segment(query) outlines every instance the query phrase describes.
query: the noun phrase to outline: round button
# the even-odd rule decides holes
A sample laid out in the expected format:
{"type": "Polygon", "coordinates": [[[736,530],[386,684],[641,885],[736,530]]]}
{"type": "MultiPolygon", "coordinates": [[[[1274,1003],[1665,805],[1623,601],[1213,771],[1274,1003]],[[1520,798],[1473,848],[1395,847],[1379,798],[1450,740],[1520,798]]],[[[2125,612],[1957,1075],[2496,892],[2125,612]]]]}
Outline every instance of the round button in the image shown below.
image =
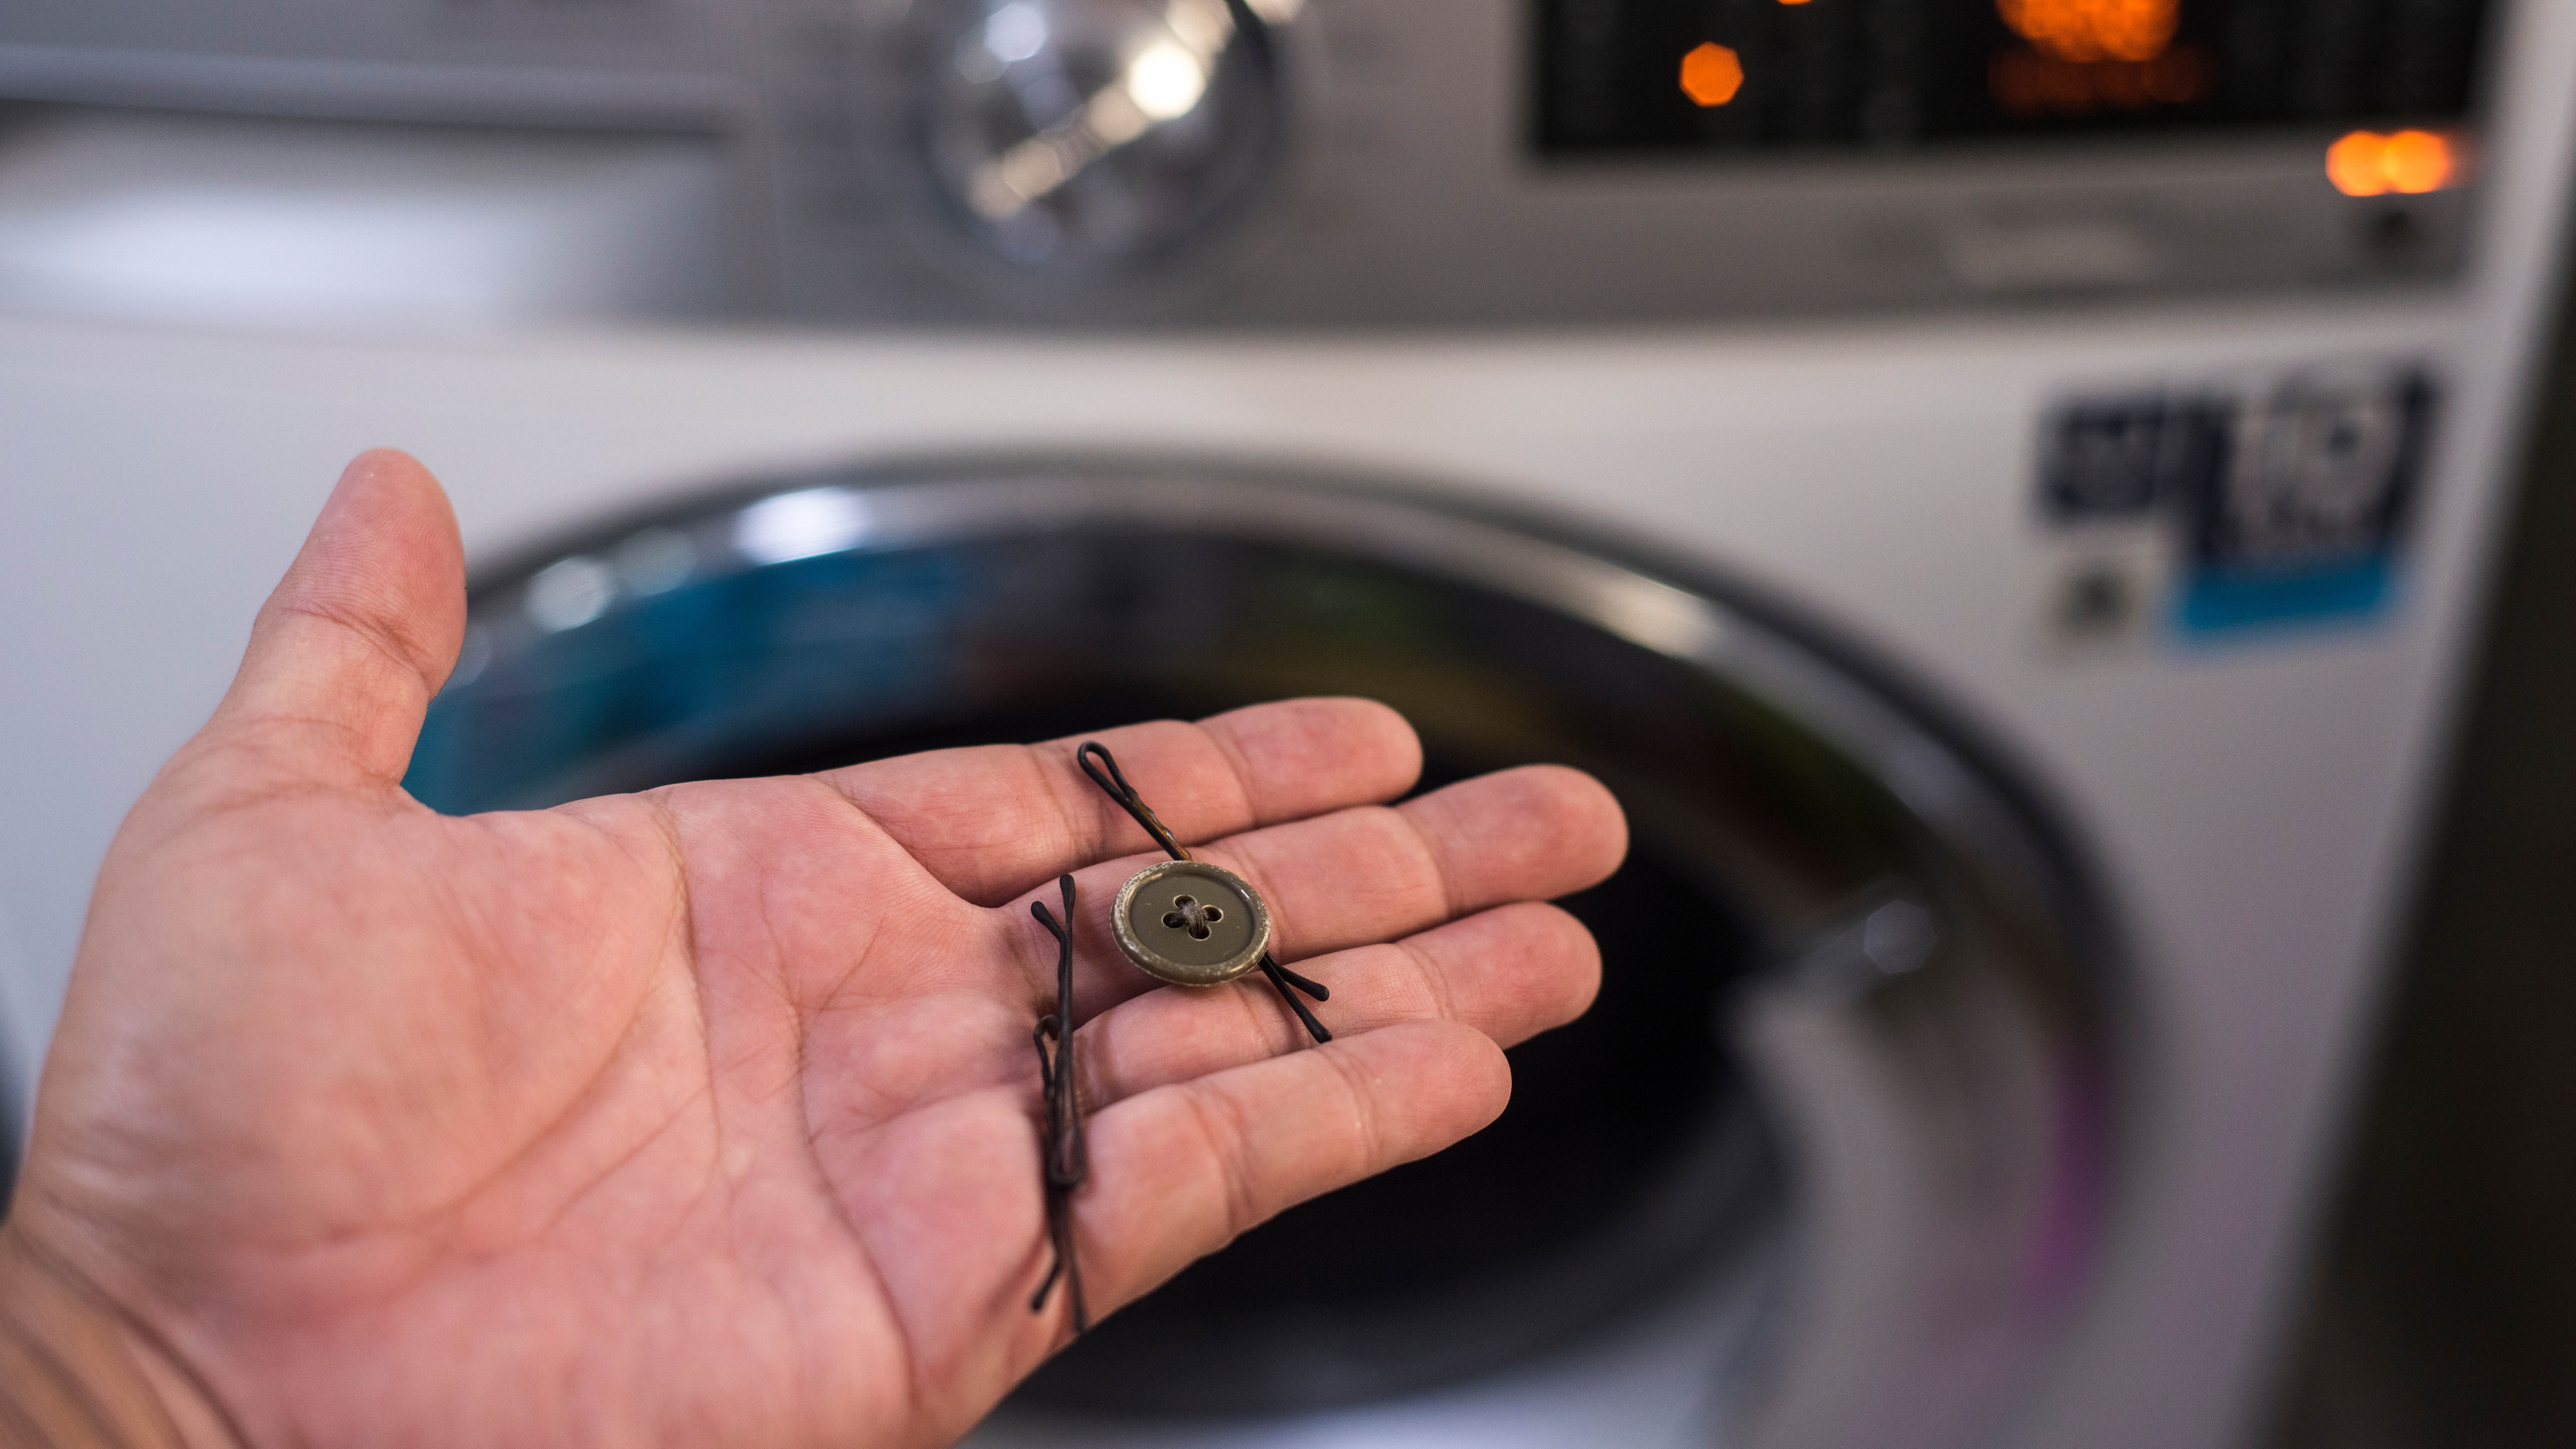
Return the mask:
{"type": "Polygon", "coordinates": [[[1124,956],[1156,978],[1178,985],[1213,986],[1233,980],[1256,968],[1269,944],[1270,924],[1265,904],[1244,880],[1223,868],[1201,861],[1171,861],[1141,870],[1122,887],[1113,911],[1114,934],[1124,956]]]}
{"type": "Polygon", "coordinates": [[[1148,260],[1194,237],[1247,196],[1271,163],[1284,131],[1270,36],[1244,0],[919,0],[910,13],[912,130],[934,188],[964,229],[1014,261],[1050,272],[1088,272],[1148,260]]]}

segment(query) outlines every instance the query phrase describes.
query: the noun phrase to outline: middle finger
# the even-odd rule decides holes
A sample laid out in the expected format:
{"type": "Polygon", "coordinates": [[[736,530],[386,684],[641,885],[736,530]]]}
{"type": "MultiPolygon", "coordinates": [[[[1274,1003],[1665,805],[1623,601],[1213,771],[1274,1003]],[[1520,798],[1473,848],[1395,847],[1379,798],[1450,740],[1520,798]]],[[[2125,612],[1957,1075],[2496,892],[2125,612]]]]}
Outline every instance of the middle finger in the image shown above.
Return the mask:
{"type": "MultiPolygon", "coordinates": [[[[1550,904],[1523,901],[1482,911],[1397,941],[1336,952],[1317,965],[1334,979],[1333,1027],[1338,1040],[1404,1021],[1444,1019],[1473,1027],[1504,1048],[1572,1020],[1590,1005],[1599,985],[1601,956],[1589,931],[1570,914],[1550,904]]],[[[1084,1110],[1097,1111],[1129,1096],[1303,1048],[1308,1038],[1262,980],[1247,978],[1214,990],[1176,989],[1148,993],[1098,1015],[1073,1039],[1084,1110]]]]}
{"type": "MultiPolygon", "coordinates": [[[[1241,875],[1263,898],[1272,919],[1272,954],[1286,964],[1352,946],[1404,936],[1506,902],[1552,898],[1594,885],[1616,868],[1626,849],[1625,821],[1609,792],[1587,775],[1564,767],[1539,764],[1483,775],[1390,807],[1360,807],[1248,832],[1193,852],[1241,875]]],[[[1135,856],[1077,871],[1076,1022],[1161,985],[1116,952],[1108,919],[1120,886],[1156,857],[1135,856]]],[[[1028,899],[1057,903],[1048,887],[1006,907],[1025,928],[1015,931],[1024,966],[1043,997],[1054,990],[1055,943],[1026,918],[1028,899]]]]}

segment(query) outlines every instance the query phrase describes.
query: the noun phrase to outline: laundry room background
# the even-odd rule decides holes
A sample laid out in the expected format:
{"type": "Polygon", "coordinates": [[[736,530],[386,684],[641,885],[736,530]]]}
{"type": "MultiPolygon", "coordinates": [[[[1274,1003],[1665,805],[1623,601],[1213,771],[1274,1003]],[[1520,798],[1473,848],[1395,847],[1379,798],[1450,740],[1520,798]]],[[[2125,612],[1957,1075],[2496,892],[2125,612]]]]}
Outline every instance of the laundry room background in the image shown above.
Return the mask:
{"type": "Polygon", "coordinates": [[[433,708],[406,787],[442,811],[526,808],[694,777],[816,769],[937,744],[1033,738],[1313,691],[1383,698],[1416,723],[1438,780],[1538,759],[1592,770],[1637,824],[1630,865],[1571,906],[1604,945],[1605,990],[1590,1018],[1515,1050],[1516,1102],[1485,1137],[1282,1217],[1101,1326],[976,1431],[986,1445],[2233,1445],[2283,1424],[2283,1383],[2319,1380],[2302,1297],[2360,1229],[2336,1196],[2368,1076],[2481,643],[2558,287],[2576,108],[2576,12],[2539,0],[2293,5],[2260,0],[816,0],[94,0],[0,17],[0,657],[0,989],[13,1128],[24,1122],[101,853],[126,806],[222,691],[251,615],[347,455],[389,444],[424,458],[453,494],[474,568],[466,656],[433,708]]]}

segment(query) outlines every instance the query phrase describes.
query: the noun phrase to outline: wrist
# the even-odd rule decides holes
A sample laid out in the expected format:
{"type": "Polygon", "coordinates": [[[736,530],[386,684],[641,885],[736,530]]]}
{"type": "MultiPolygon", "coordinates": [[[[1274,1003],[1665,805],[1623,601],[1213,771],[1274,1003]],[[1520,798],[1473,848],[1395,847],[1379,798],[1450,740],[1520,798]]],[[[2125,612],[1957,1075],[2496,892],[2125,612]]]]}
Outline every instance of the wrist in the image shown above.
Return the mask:
{"type": "Polygon", "coordinates": [[[237,1443],[222,1414],[183,1366],[136,1326],[126,1312],[25,1236],[16,1221],[0,1223],[0,1449],[234,1449],[237,1443]]]}

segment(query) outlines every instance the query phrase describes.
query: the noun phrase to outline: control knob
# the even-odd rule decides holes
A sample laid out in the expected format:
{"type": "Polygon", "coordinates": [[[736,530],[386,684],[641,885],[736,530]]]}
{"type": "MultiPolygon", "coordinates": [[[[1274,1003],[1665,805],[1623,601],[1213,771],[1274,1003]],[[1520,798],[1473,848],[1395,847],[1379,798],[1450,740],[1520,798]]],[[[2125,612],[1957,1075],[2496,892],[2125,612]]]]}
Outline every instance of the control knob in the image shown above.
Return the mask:
{"type": "Polygon", "coordinates": [[[914,140],[938,197],[964,229],[1013,261],[1047,271],[1101,272],[1160,259],[1205,233],[1248,199],[1277,153],[1285,121],[1272,35],[1245,0],[918,0],[909,18],[914,140]]]}

